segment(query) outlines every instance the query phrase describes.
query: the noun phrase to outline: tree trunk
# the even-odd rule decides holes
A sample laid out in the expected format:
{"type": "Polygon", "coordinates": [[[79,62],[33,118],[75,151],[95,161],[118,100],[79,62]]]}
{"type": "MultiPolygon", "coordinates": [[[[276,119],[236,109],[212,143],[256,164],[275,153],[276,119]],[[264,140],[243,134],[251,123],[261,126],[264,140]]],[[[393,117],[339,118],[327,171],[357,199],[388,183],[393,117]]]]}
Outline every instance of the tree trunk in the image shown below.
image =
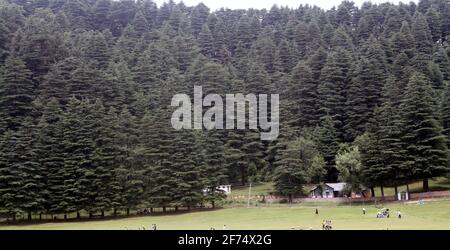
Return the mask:
{"type": "Polygon", "coordinates": [[[101,212],[101,216],[102,218],[105,217],[105,213],[103,209],[101,212]]]}
{"type": "Polygon", "coordinates": [[[64,220],[67,220],[67,213],[65,213],[64,216],[64,220]]]}
{"type": "Polygon", "coordinates": [[[376,196],[375,192],[374,187],[371,187],[371,197],[376,197],[376,196]]]}
{"type": "Polygon", "coordinates": [[[429,182],[428,178],[424,178],[426,179],[423,179],[423,190],[424,192],[428,192],[430,191],[429,188],[429,182]]]}
{"type": "Polygon", "coordinates": [[[165,214],[166,210],[166,207],[164,205],[163,207],[163,211],[165,214]]]}
{"type": "Polygon", "coordinates": [[[40,213],[39,216],[39,220],[42,220],[42,213],[40,213]]]}
{"type": "Polygon", "coordinates": [[[381,192],[381,196],[383,200],[385,196],[384,195],[384,188],[382,184],[380,186],[381,192]]]}
{"type": "Polygon", "coordinates": [[[27,216],[28,221],[31,221],[32,219],[32,215],[30,211],[29,213],[28,211],[27,216]]]}
{"type": "Polygon", "coordinates": [[[152,214],[154,210],[154,208],[152,206],[150,209],[150,213],[152,214]]]}
{"type": "Polygon", "coordinates": [[[113,210],[113,215],[114,217],[117,216],[117,210],[115,207],[113,210]]]}
{"type": "Polygon", "coordinates": [[[178,206],[175,206],[175,212],[178,212],[178,206]]]}
{"type": "Polygon", "coordinates": [[[89,219],[92,219],[93,215],[93,213],[91,212],[89,212],[89,219]]]}
{"type": "Polygon", "coordinates": [[[81,219],[81,215],[79,211],[77,211],[77,219],[81,219]]]}
{"type": "Polygon", "coordinates": [[[130,209],[128,207],[126,210],[126,215],[129,216],[130,214],[130,209]]]}
{"type": "Polygon", "coordinates": [[[288,197],[288,202],[291,203],[292,203],[292,194],[289,194],[288,197]]]}
{"type": "Polygon", "coordinates": [[[395,198],[397,201],[398,194],[398,190],[397,186],[394,187],[395,198]]]}
{"type": "Polygon", "coordinates": [[[213,200],[212,199],[211,203],[213,210],[215,207],[215,201],[213,200]]]}
{"type": "Polygon", "coordinates": [[[408,196],[410,192],[409,188],[409,184],[406,185],[408,196]]]}
{"type": "Polygon", "coordinates": [[[16,216],[15,212],[12,216],[12,221],[15,222],[16,220],[16,216]]]}

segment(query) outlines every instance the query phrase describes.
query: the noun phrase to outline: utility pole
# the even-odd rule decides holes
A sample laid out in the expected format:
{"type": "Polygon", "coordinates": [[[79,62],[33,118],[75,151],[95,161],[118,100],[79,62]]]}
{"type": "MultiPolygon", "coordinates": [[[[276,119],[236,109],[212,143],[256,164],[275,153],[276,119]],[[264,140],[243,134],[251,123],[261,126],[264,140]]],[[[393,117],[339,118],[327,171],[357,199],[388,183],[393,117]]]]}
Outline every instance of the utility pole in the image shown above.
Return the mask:
{"type": "Polygon", "coordinates": [[[252,183],[250,182],[249,190],[248,201],[248,207],[250,207],[250,201],[251,195],[252,183]]]}

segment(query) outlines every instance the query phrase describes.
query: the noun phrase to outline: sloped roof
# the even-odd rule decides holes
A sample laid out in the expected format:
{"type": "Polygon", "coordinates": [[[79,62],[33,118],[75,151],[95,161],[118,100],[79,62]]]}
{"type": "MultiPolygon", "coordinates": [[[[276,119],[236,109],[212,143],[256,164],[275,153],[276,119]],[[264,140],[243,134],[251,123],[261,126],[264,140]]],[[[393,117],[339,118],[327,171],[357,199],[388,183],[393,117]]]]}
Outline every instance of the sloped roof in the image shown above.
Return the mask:
{"type": "Polygon", "coordinates": [[[326,183],[324,184],[330,187],[335,191],[342,191],[345,187],[346,183],[342,182],[338,183],[326,183]]]}

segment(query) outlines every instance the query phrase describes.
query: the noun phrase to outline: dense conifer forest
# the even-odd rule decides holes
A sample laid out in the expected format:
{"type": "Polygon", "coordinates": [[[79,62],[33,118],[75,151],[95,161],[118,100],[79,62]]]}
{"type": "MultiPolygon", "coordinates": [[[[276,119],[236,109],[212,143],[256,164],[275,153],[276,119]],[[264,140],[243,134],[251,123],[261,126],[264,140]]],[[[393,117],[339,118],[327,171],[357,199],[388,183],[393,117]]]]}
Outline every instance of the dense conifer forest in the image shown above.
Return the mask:
{"type": "Polygon", "coordinates": [[[450,119],[450,3],[446,0],[422,0],[417,3],[378,4],[364,3],[361,7],[345,0],[329,11],[303,4],[296,9],[274,6],[269,10],[211,10],[203,4],[192,6],[169,1],[160,7],[150,0],[0,0],[0,215],[13,218],[17,215],[64,214],[87,213],[91,216],[112,212],[128,213],[140,208],[191,208],[203,205],[213,206],[225,196],[214,188],[221,184],[244,184],[261,181],[273,181],[276,193],[289,197],[301,195],[303,186],[310,183],[345,181],[354,189],[362,187],[393,187],[421,180],[426,192],[429,178],[445,176],[449,169],[450,119]],[[276,141],[261,141],[256,130],[175,130],[170,126],[171,98],[178,93],[192,93],[194,85],[202,86],[205,93],[251,93],[280,94],[280,135],[276,141]]]}

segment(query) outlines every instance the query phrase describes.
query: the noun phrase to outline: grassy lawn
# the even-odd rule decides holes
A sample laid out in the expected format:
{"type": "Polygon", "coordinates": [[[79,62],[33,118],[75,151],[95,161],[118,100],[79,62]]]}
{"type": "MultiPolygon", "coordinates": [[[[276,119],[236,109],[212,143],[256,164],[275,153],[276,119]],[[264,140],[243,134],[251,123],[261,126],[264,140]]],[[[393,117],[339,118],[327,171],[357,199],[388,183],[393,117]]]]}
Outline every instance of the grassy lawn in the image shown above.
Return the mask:
{"type": "Polygon", "coordinates": [[[53,223],[19,226],[9,226],[1,225],[0,229],[16,229],[33,230],[37,229],[48,230],[64,230],[69,229],[82,230],[86,229],[103,230],[114,230],[137,229],[145,227],[149,229],[153,223],[158,224],[158,228],[162,230],[178,229],[207,230],[213,227],[220,230],[225,223],[228,229],[273,229],[277,230],[286,229],[321,229],[321,220],[332,220],[335,229],[355,229],[359,230],[370,229],[378,230],[395,229],[450,229],[450,200],[446,199],[435,201],[427,201],[422,206],[415,202],[386,204],[385,206],[391,209],[393,215],[388,219],[380,219],[374,218],[378,209],[372,204],[366,204],[367,214],[362,216],[362,206],[348,206],[328,204],[318,205],[319,215],[315,215],[315,206],[298,205],[294,206],[282,205],[252,208],[229,208],[220,210],[174,215],[137,217],[122,219],[102,221],[58,223],[53,223]],[[403,215],[402,219],[395,218],[395,213],[399,209],[403,215]]]}
{"type": "MultiPolygon", "coordinates": [[[[429,180],[430,191],[435,191],[450,190],[450,179],[442,177],[438,178],[432,179],[429,180]]],[[[252,186],[251,196],[256,196],[267,195],[273,191],[273,183],[259,183],[252,186]]],[[[233,187],[232,190],[231,196],[238,197],[244,199],[248,199],[249,190],[249,186],[241,186],[239,187],[233,187]]],[[[409,188],[411,193],[417,193],[422,192],[422,181],[409,184],[409,188]]],[[[393,187],[385,187],[384,190],[385,196],[393,196],[395,192],[393,187]]],[[[378,187],[374,188],[377,197],[381,197],[381,189],[378,187]]],[[[397,187],[399,192],[405,191],[407,190],[406,185],[397,187]]],[[[307,194],[312,186],[308,185],[304,189],[307,194]]]]}

